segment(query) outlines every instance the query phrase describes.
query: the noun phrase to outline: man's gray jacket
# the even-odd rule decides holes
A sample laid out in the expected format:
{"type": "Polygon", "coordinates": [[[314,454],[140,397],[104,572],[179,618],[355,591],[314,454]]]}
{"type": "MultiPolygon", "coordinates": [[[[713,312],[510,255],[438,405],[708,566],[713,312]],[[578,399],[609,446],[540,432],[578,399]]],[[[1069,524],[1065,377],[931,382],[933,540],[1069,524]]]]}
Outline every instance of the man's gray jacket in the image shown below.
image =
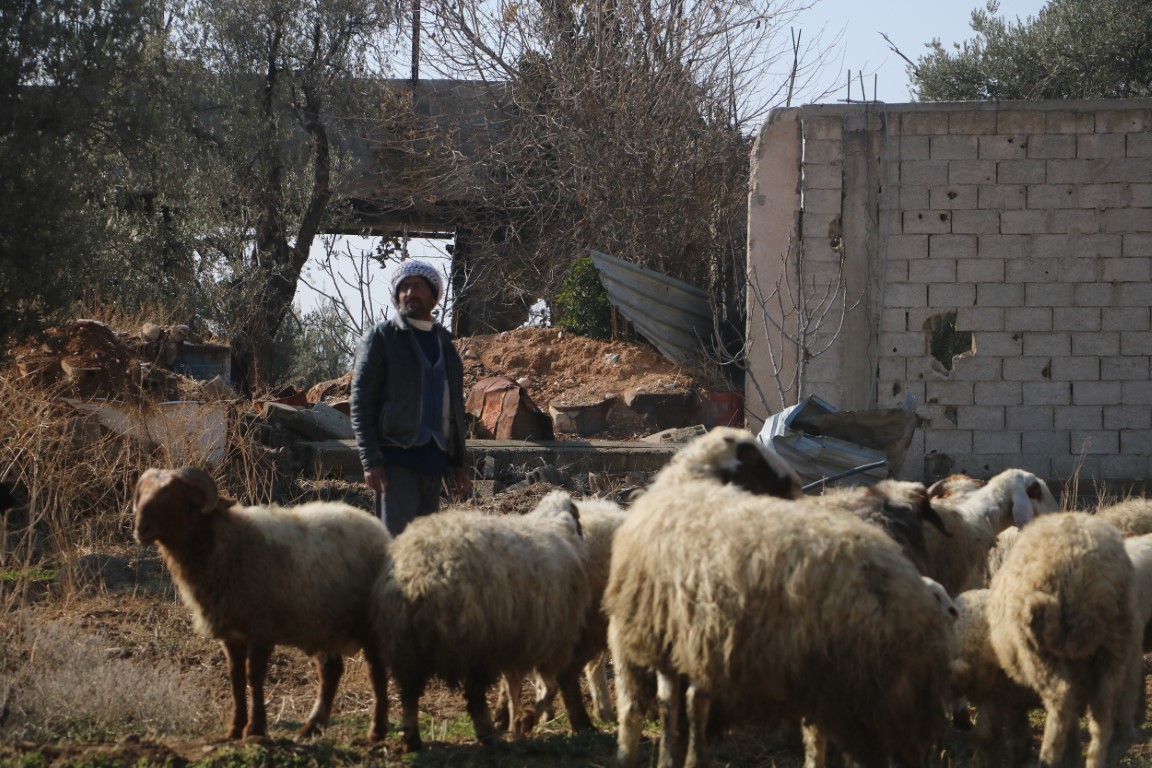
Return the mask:
{"type": "MultiPolygon", "coordinates": [[[[377,323],[361,340],[354,366],[350,400],[352,424],[362,466],[365,470],[384,465],[382,446],[412,447],[421,427],[422,403],[422,376],[421,353],[414,332],[398,313],[394,318],[377,323]]],[[[463,389],[463,365],[449,332],[438,323],[433,326],[444,354],[449,393],[448,466],[463,467],[466,462],[465,436],[466,423],[463,389]]]]}

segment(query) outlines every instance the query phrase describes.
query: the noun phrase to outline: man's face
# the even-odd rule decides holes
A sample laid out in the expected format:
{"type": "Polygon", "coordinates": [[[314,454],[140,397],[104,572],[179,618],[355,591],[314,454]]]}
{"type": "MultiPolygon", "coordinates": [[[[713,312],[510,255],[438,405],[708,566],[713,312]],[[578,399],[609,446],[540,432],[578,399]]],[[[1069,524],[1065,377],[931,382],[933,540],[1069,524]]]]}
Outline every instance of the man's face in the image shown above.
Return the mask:
{"type": "Polygon", "coordinates": [[[435,298],[430,284],[423,277],[412,275],[403,279],[397,287],[397,303],[401,313],[407,317],[420,320],[432,320],[432,310],[435,306],[435,298]]]}

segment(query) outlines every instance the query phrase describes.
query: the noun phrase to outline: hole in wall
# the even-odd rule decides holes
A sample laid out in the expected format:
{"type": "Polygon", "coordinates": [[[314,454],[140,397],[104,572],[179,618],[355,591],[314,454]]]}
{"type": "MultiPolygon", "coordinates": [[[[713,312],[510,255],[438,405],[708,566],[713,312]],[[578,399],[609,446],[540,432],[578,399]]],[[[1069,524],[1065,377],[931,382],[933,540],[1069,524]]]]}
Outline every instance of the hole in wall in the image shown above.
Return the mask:
{"type": "Polygon", "coordinates": [[[956,325],[956,312],[951,312],[929,318],[925,323],[924,329],[928,337],[929,354],[947,371],[951,371],[956,357],[975,352],[973,333],[966,331],[958,331],[956,325]]]}

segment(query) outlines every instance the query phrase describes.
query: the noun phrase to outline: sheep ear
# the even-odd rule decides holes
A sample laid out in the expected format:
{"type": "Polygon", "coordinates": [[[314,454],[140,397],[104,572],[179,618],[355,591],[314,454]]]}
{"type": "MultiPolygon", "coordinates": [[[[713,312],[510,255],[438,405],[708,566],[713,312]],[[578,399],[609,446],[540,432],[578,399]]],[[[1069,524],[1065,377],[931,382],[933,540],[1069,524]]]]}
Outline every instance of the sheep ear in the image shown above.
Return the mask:
{"type": "Polygon", "coordinates": [[[801,495],[799,484],[793,472],[784,466],[782,459],[780,467],[774,466],[765,455],[762,449],[753,442],[746,441],[737,443],[735,468],[722,477],[722,481],[738,486],[755,495],[766,495],[793,500],[801,495]]]}
{"type": "Polygon", "coordinates": [[[194,489],[200,492],[202,499],[198,509],[203,513],[208,513],[215,509],[219,500],[218,490],[212,477],[202,470],[190,467],[183,467],[172,472],[175,477],[189,485],[194,489]]]}
{"type": "Polygon", "coordinates": [[[1022,527],[1031,521],[1035,516],[1033,504],[1026,487],[1019,483],[1014,485],[1012,499],[1012,513],[1014,522],[1017,527],[1022,527]]]}

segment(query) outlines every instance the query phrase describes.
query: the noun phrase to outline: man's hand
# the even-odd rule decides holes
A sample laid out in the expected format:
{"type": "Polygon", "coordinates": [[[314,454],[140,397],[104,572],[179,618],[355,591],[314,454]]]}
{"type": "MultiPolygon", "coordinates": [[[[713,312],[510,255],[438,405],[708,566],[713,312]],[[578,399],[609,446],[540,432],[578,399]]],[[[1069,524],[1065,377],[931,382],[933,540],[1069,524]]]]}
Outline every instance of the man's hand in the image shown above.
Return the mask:
{"type": "Polygon", "coordinates": [[[364,481],[370,488],[378,493],[384,494],[387,483],[387,478],[386,467],[378,466],[365,471],[364,476],[364,481]]]}
{"type": "Polygon", "coordinates": [[[452,471],[450,481],[450,489],[455,498],[465,498],[470,495],[472,488],[472,481],[470,473],[467,469],[460,467],[455,467],[452,471]]]}

